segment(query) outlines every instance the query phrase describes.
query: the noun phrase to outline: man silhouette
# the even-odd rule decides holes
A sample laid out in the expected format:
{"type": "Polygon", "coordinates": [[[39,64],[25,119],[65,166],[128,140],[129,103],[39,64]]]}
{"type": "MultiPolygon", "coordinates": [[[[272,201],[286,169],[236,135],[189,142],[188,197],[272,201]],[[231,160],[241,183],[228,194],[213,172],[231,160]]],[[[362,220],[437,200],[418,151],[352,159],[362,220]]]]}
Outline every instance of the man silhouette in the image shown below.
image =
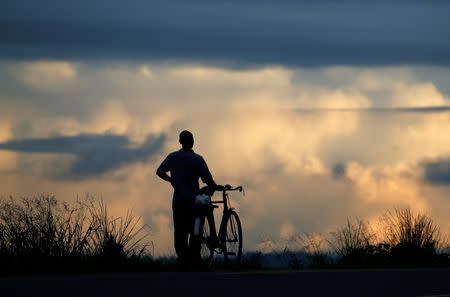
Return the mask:
{"type": "Polygon", "coordinates": [[[222,190],[224,186],[218,186],[213,179],[211,174],[205,161],[201,155],[195,153],[192,149],[194,143],[194,139],[191,132],[184,130],[179,134],[179,141],[182,147],[180,150],[170,153],[159,166],[156,173],[161,179],[171,183],[174,190],[172,202],[174,229],[174,236],[175,250],[178,258],[178,262],[182,269],[186,269],[189,264],[197,265],[200,260],[200,244],[193,235],[195,215],[194,207],[195,201],[195,196],[200,193],[199,184],[199,177],[207,185],[210,191],[210,196],[216,190],[222,190]],[[166,173],[170,172],[170,176],[166,173]]]}

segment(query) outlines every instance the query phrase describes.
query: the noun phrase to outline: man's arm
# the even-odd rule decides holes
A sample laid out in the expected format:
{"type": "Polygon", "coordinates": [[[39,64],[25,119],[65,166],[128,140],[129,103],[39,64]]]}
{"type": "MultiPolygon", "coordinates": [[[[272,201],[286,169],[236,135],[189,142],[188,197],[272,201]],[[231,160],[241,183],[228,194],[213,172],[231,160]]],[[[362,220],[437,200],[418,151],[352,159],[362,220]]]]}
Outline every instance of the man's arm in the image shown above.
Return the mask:
{"type": "Polygon", "coordinates": [[[157,170],[156,173],[160,178],[166,181],[171,183],[172,181],[171,175],[170,177],[167,173],[168,172],[169,172],[171,168],[170,165],[170,155],[166,157],[166,158],[160,165],[157,170]]]}
{"type": "Polygon", "coordinates": [[[161,171],[158,170],[156,173],[160,178],[166,181],[171,183],[172,181],[171,176],[168,175],[167,172],[161,171]]]}
{"type": "Polygon", "coordinates": [[[212,178],[212,177],[208,178],[203,179],[205,180],[202,179],[205,184],[207,184],[207,186],[213,189],[216,189],[218,185],[216,183],[212,178]]]}
{"type": "Polygon", "coordinates": [[[223,186],[219,185],[214,181],[207,165],[203,158],[201,158],[201,177],[202,181],[210,187],[210,188],[215,190],[216,191],[221,191],[223,190],[223,186]]]}

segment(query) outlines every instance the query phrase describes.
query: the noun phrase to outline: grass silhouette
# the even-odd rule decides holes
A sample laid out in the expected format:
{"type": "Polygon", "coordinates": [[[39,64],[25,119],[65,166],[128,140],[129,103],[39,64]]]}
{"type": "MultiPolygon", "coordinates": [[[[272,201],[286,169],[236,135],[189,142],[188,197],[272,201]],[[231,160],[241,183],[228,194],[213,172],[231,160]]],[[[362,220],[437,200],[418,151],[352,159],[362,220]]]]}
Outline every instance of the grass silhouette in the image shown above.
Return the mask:
{"type": "Polygon", "coordinates": [[[441,235],[439,227],[435,224],[429,216],[420,213],[414,214],[409,207],[401,209],[395,209],[394,212],[389,212],[383,217],[385,222],[385,239],[386,245],[390,247],[390,254],[391,262],[403,265],[426,265],[438,260],[438,250],[448,244],[441,235]]]}
{"type": "Polygon", "coordinates": [[[143,256],[150,256],[148,249],[151,243],[147,240],[148,234],[144,232],[147,225],[142,225],[139,218],[128,211],[125,217],[109,217],[106,205],[102,202],[89,197],[70,205],[64,202],[60,202],[53,196],[41,195],[32,198],[10,199],[0,201],[0,260],[2,264],[0,273],[35,271],[78,270],[102,269],[107,270],[116,269],[147,262],[142,260],[143,256]]]}
{"type": "MultiPolygon", "coordinates": [[[[58,201],[54,196],[41,195],[31,198],[17,198],[0,199],[0,274],[62,272],[68,273],[94,271],[177,271],[176,257],[153,257],[151,250],[152,245],[141,219],[128,210],[123,217],[110,216],[106,204],[91,197],[87,197],[72,204],[58,201]]],[[[361,219],[348,220],[346,225],[330,233],[328,238],[315,234],[297,234],[278,243],[268,240],[269,245],[276,248],[265,252],[259,251],[247,252],[243,255],[241,269],[246,270],[273,269],[300,269],[386,267],[450,266],[450,260],[448,252],[448,242],[442,235],[438,227],[428,215],[412,212],[409,207],[388,212],[382,216],[382,234],[375,234],[368,223],[361,219]]],[[[219,262],[215,269],[220,270],[226,269],[219,262]]]]}
{"type": "Polygon", "coordinates": [[[331,248],[337,256],[340,265],[367,265],[374,253],[375,241],[376,236],[367,223],[360,219],[351,220],[347,218],[347,224],[343,227],[331,233],[331,239],[327,240],[331,248]]]}
{"type": "Polygon", "coordinates": [[[381,234],[376,234],[368,222],[361,219],[347,219],[346,225],[337,229],[326,237],[316,236],[309,234],[297,234],[280,242],[265,239],[261,246],[269,246],[273,248],[256,256],[252,255],[248,259],[256,259],[261,263],[252,266],[266,268],[285,268],[292,269],[305,268],[309,269],[322,268],[379,268],[402,267],[450,267],[449,242],[441,233],[439,228],[433,221],[431,217],[421,213],[416,214],[409,208],[398,208],[384,214],[381,218],[381,234]]]}

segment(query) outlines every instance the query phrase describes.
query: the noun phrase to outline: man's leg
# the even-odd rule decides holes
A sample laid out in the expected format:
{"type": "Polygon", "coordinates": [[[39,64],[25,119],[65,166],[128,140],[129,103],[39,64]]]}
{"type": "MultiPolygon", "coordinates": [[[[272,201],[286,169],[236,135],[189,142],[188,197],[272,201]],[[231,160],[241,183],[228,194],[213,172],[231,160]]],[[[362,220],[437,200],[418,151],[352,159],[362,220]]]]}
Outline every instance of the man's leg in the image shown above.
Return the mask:
{"type": "Polygon", "coordinates": [[[191,236],[190,237],[189,244],[190,254],[191,260],[194,266],[198,268],[201,264],[201,244],[199,239],[203,232],[203,228],[205,219],[204,215],[200,213],[195,213],[194,212],[192,221],[193,221],[192,227],[190,231],[191,236]],[[198,230],[195,230],[196,227],[198,227],[198,230]],[[200,220],[197,223],[196,220],[200,220]],[[198,224],[198,226],[195,225],[198,224]]]}
{"type": "Polygon", "coordinates": [[[182,269],[187,269],[189,265],[190,259],[190,253],[188,243],[188,235],[190,231],[190,213],[187,209],[180,207],[175,207],[174,205],[173,210],[174,232],[174,241],[175,249],[178,259],[178,263],[182,269]]]}

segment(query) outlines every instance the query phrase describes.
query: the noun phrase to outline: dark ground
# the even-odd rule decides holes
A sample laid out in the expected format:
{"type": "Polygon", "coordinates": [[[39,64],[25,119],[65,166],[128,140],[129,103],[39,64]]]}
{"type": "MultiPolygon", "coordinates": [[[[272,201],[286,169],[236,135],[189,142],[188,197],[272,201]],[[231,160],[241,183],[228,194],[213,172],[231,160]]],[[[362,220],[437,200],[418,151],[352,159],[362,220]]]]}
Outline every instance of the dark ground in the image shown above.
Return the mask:
{"type": "Polygon", "coordinates": [[[192,273],[165,272],[159,273],[110,273],[56,276],[30,276],[4,277],[0,278],[0,296],[97,296],[197,296],[227,296],[231,297],[244,296],[390,296],[416,296],[439,297],[450,296],[450,269],[410,269],[408,270],[343,270],[287,272],[274,271],[258,272],[222,272],[208,273],[204,272],[192,273]]]}

